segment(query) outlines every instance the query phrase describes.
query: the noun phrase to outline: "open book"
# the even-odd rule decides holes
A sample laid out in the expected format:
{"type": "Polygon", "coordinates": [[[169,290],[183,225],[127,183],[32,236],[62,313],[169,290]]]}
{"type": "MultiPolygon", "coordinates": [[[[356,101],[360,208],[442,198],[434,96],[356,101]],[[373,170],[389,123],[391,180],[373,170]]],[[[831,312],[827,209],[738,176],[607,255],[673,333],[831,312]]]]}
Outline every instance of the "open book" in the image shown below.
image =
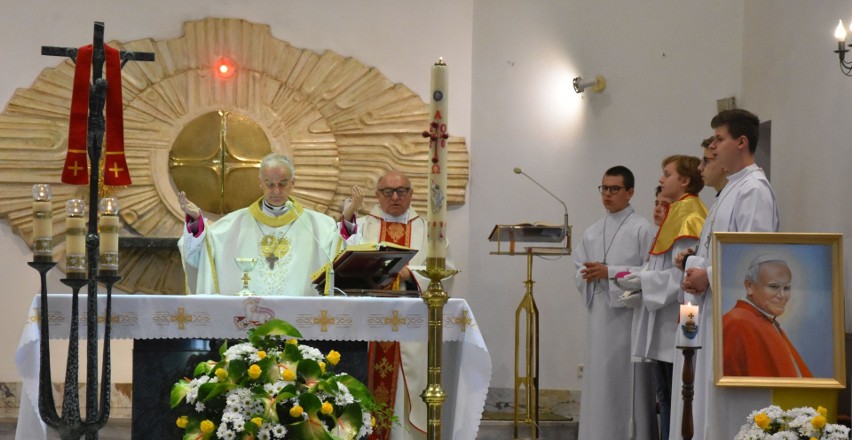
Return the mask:
{"type": "MultiPolygon", "coordinates": [[[[391,282],[398,273],[404,268],[417,252],[417,250],[385,242],[376,242],[348,246],[335,258],[333,267],[335,276],[334,287],[344,290],[380,290],[391,282]]],[[[312,275],[313,283],[320,292],[324,291],[328,264],[312,275]]]]}

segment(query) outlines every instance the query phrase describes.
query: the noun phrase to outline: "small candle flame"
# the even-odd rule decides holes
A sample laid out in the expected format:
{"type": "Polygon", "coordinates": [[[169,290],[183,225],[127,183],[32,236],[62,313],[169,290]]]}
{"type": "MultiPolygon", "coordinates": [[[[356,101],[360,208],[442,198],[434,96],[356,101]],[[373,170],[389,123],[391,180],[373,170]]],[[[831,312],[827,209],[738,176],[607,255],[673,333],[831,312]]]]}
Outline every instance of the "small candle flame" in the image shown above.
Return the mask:
{"type": "MultiPolygon", "coordinates": [[[[835,30],[834,35],[837,40],[841,42],[844,42],[846,38],[847,34],[847,33],[842,23],[842,20],[839,20],[838,25],[835,30]]],[[[852,24],[849,25],[852,26],[852,24]]]]}

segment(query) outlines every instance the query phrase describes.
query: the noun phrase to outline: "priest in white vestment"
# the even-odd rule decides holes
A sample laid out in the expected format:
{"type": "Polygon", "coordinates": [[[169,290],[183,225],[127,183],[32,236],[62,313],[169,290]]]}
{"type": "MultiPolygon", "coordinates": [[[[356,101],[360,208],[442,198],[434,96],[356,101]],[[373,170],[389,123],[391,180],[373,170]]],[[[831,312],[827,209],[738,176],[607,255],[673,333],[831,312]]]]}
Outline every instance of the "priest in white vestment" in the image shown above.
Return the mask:
{"type": "MultiPolygon", "coordinates": [[[[716,232],[777,232],[779,225],[778,209],[774,193],[764,173],[754,162],[754,153],[757,147],[759,119],[754,114],[742,109],[721,111],[710,123],[715,132],[710,149],[715,153],[717,165],[726,170],[728,181],[707,216],[695,254],[686,258],[686,273],[682,284],[685,300],[700,305],[698,338],[700,347],[695,357],[695,376],[693,410],[694,440],[730,439],[734,437],[750,412],[771,404],[771,390],[766,388],[733,388],[716,386],[713,365],[713,293],[709,281],[712,277],[712,234],[716,232]]],[[[672,435],[681,435],[682,399],[673,399],[671,426],[672,435]]],[[[679,370],[675,370],[674,394],[678,395],[682,383],[679,370]]],[[[677,261],[687,257],[682,252],[677,261]]]]}
{"type": "MultiPolygon", "coordinates": [[[[427,242],[426,221],[410,205],[413,194],[410,180],[400,171],[389,171],[377,181],[375,195],[379,204],[373,207],[369,214],[351,221],[364,200],[362,190],[357,186],[353,188],[352,203],[346,205],[343,212],[345,229],[341,234],[357,233],[364,242],[387,242],[416,249],[425,249],[427,242]]],[[[397,365],[390,378],[395,387],[394,396],[382,396],[391,402],[400,424],[392,429],[389,438],[393,440],[424,439],[426,435],[427,407],[419,395],[427,387],[427,344],[422,342],[407,342],[398,344],[398,356],[388,361],[393,365],[397,365]]],[[[392,286],[386,286],[395,290],[424,290],[428,285],[428,279],[415,272],[416,267],[425,268],[426,251],[417,253],[399,275],[392,286]]],[[[374,343],[371,347],[371,358],[393,356],[395,347],[386,346],[393,343],[374,343]]],[[[371,377],[374,387],[383,387],[381,377],[371,377]]],[[[452,283],[451,279],[443,281],[445,289],[450,292],[452,283]]],[[[376,376],[371,368],[371,376],[376,376]]]]}
{"type": "Polygon", "coordinates": [[[187,200],[183,191],[179,195],[179,201],[186,215],[187,225],[179,242],[188,287],[191,293],[233,295],[241,290],[243,273],[236,264],[235,258],[257,258],[256,266],[250,273],[249,289],[256,295],[276,295],[299,296],[316,294],[311,285],[311,275],[326,264],[344,244],[334,220],[330,217],[305,208],[297,201],[289,197],[295,183],[295,171],[291,161],[284,155],[272,152],[261,160],[259,175],[263,197],[248,207],[230,213],[214,223],[206,224],[199,208],[187,200]]]}
{"type": "Polygon", "coordinates": [[[657,439],[653,388],[649,364],[633,364],[630,354],[632,310],[618,302],[622,292],[612,280],[621,272],[637,272],[646,260],[654,235],[654,228],[646,219],[635,213],[629,202],[634,192],[634,177],[630,170],[620,165],[607,170],[599,188],[604,206],[608,214],[585,231],[581,241],[574,250],[576,271],[575,283],[588,309],[585,364],[580,408],[579,439],[657,439]]]}

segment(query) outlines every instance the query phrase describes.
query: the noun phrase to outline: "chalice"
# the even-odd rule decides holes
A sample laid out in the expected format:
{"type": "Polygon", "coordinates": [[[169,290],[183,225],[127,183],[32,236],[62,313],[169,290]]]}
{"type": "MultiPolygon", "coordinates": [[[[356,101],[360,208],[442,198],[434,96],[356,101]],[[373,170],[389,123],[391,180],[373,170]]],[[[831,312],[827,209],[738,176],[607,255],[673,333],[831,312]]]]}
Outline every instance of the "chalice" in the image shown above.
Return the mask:
{"type": "Polygon", "coordinates": [[[255,294],[249,290],[249,272],[253,271],[257,263],[257,258],[236,257],[235,261],[238,267],[243,273],[242,282],[243,280],[243,288],[235,295],[240,296],[252,296],[255,294]]]}

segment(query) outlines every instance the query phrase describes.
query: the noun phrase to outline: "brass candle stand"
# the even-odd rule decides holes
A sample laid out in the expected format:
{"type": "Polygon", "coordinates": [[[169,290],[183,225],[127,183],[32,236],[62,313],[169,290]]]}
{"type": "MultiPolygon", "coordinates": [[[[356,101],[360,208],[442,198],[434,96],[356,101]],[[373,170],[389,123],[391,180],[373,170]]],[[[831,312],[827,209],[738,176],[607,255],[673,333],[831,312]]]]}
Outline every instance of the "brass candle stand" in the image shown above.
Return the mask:
{"type": "MultiPolygon", "coordinates": [[[[96,440],[100,429],[106,425],[110,411],[111,363],[110,341],[111,333],[111,296],[113,285],[121,279],[116,270],[101,270],[98,274],[100,239],[98,235],[98,208],[101,156],[105,130],[104,108],[108,83],[103,77],[103,68],[105,60],[104,35],[104,23],[95,21],[92,56],[92,82],[89,93],[86,146],[89,164],[89,217],[85,240],[87,270],[69,272],[61,282],[72,289],[72,297],[67,364],[61,415],[56,409],[53,397],[49,343],[49,310],[46,274],[57,264],[45,252],[39,252],[29,264],[40,273],[40,343],[39,388],[38,406],[41,418],[46,424],[57,431],[61,440],[76,440],[84,436],[88,440],[96,440]],[[79,290],[87,286],[87,332],[86,417],[82,420],[79,398],[78,380],[79,376],[79,290]],[[98,282],[106,285],[106,305],[104,318],[103,357],[100,394],[98,392],[98,282]]],[[[41,54],[68,57],[76,61],[78,49],[43,46],[41,54]]],[[[133,60],[142,61],[154,61],[154,53],[119,51],[123,63],[133,60]]]]}
{"type": "Polygon", "coordinates": [[[443,403],[446,398],[446,394],[442,387],[442,354],[443,332],[443,309],[449,298],[448,294],[444,288],[441,281],[458,273],[458,270],[446,269],[446,258],[427,258],[427,270],[421,270],[417,272],[429,278],[430,282],[426,291],[421,295],[428,308],[428,377],[427,386],[420,396],[427,405],[427,440],[441,440],[441,412],[443,403]]]}

